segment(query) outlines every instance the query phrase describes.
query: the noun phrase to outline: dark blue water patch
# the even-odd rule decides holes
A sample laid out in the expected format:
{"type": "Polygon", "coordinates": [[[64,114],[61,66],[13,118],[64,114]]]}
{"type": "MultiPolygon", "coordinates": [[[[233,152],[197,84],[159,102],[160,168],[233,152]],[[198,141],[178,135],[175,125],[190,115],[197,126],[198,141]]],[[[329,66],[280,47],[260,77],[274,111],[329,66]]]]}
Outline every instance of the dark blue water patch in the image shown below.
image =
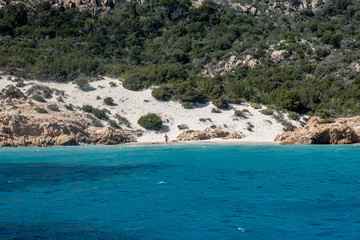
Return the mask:
{"type": "Polygon", "coordinates": [[[0,239],[17,240],[30,240],[35,239],[46,240],[50,239],[59,240],[71,240],[76,239],[97,240],[101,239],[116,240],[138,240],[133,236],[129,236],[123,233],[113,232],[105,232],[91,226],[87,226],[74,223],[58,223],[44,222],[46,223],[33,224],[35,225],[12,223],[0,223],[0,239]]]}
{"type": "MultiPolygon", "coordinates": [[[[71,182],[98,181],[110,176],[119,176],[118,178],[125,175],[137,175],[135,174],[144,175],[161,170],[169,166],[165,163],[150,163],[128,164],[124,164],[108,166],[81,165],[67,164],[62,164],[47,162],[42,162],[40,163],[2,163],[0,167],[0,191],[11,191],[30,186],[43,185],[59,185],[71,182]]],[[[48,190],[47,193],[51,193],[48,190]]]]}

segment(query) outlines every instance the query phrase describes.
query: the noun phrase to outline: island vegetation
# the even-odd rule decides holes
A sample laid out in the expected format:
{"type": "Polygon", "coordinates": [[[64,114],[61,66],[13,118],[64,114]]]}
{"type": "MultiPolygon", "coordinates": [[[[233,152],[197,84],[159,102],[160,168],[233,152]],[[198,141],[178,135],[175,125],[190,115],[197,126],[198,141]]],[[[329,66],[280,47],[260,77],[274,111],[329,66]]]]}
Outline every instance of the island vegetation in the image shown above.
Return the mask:
{"type": "MultiPolygon", "coordinates": [[[[88,87],[88,81],[104,75],[123,79],[123,87],[133,90],[137,90],[155,86],[152,95],[157,99],[163,101],[173,100],[187,103],[183,106],[187,108],[193,103],[211,101],[219,108],[226,108],[229,103],[239,103],[245,101],[269,105],[292,111],[292,118],[298,118],[297,113],[315,114],[322,117],[358,115],[360,110],[360,77],[356,65],[360,59],[360,3],[355,0],[329,0],[325,6],[318,10],[296,8],[300,1],[294,0],[288,2],[297,10],[290,14],[265,13],[269,6],[261,1],[255,1],[257,10],[263,14],[254,15],[242,12],[226,5],[205,1],[198,7],[194,7],[190,0],[156,0],[140,4],[136,1],[119,1],[112,10],[106,11],[95,17],[88,11],[80,11],[74,8],[60,11],[44,0],[30,9],[22,4],[8,5],[0,9],[0,71],[17,76],[20,84],[22,79],[34,79],[60,82],[73,81],[83,88],[88,87]],[[204,70],[216,68],[219,62],[228,60],[233,56],[241,57],[250,56],[254,64],[239,64],[230,71],[220,70],[211,74],[204,74],[204,70]],[[274,50],[281,54],[274,59],[274,50]]],[[[84,105],[84,111],[91,113],[100,119],[106,117],[106,111],[84,105]]],[[[44,101],[34,94],[35,101],[44,101]]],[[[111,105],[112,101],[106,99],[107,104],[111,105]]]]}

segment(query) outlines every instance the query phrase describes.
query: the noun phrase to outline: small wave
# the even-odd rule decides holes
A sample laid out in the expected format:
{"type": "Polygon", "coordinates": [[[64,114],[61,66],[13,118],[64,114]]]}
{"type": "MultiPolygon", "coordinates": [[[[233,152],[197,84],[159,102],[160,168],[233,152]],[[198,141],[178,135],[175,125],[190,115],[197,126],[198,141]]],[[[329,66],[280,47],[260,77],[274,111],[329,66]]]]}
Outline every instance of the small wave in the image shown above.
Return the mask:
{"type": "Polygon", "coordinates": [[[164,181],[160,181],[156,184],[161,185],[166,184],[168,183],[164,181]]]}
{"type": "Polygon", "coordinates": [[[241,232],[245,232],[247,230],[244,228],[238,227],[237,230],[241,232]]]}

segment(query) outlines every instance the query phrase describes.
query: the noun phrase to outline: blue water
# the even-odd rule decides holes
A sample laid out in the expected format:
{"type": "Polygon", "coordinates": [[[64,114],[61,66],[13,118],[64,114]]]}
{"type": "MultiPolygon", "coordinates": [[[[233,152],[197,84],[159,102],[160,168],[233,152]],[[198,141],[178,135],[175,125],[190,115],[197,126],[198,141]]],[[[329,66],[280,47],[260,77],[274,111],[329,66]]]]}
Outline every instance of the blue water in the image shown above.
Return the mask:
{"type": "Polygon", "coordinates": [[[188,240],[277,239],[360,239],[360,146],[177,146],[69,147],[39,148],[0,148],[0,239],[101,239],[188,240]]]}

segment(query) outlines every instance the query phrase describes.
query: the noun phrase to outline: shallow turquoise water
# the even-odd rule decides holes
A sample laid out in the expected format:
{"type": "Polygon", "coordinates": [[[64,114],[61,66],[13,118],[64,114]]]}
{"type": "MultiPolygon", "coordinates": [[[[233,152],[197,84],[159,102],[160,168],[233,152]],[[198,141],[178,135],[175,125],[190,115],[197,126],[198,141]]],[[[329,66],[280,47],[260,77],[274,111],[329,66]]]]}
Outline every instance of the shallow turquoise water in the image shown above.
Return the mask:
{"type": "Polygon", "coordinates": [[[360,146],[197,146],[60,147],[56,148],[0,148],[0,239],[147,239],[151,240],[234,239],[360,239],[360,146]]]}

